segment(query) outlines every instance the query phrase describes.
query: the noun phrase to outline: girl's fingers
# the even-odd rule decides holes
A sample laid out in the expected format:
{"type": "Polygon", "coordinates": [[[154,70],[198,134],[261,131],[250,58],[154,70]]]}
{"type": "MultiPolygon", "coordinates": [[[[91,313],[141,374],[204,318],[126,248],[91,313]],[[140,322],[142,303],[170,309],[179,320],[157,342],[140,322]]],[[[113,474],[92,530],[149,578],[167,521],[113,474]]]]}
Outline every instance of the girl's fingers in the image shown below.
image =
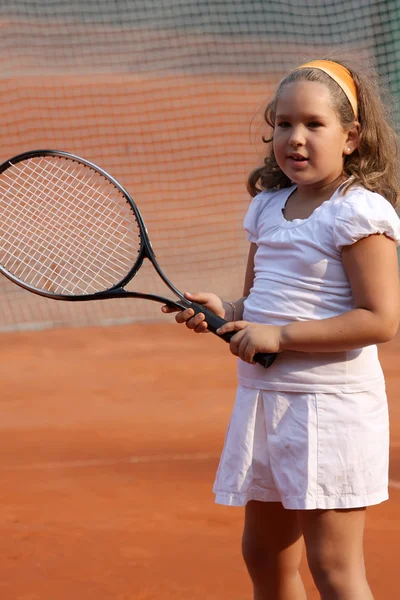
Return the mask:
{"type": "Polygon", "coordinates": [[[193,309],[189,308],[184,310],[180,310],[166,305],[163,305],[161,309],[163,313],[170,313],[177,312],[175,319],[177,323],[181,324],[185,323],[188,329],[194,330],[197,333],[204,333],[207,329],[207,324],[205,321],[205,315],[202,313],[195,314],[193,309]]]}
{"type": "Polygon", "coordinates": [[[234,355],[239,357],[246,362],[253,363],[254,352],[252,349],[251,345],[243,330],[236,333],[230,341],[230,350],[234,355]]]}
{"type": "Polygon", "coordinates": [[[209,301],[210,297],[210,293],[203,293],[199,292],[193,293],[185,292],[184,295],[188,300],[193,301],[199,304],[205,304],[209,301]]]}
{"type": "Polygon", "coordinates": [[[179,311],[180,309],[174,307],[166,306],[168,305],[163,305],[161,308],[161,310],[162,312],[168,314],[166,313],[171,313],[179,311]]]}
{"type": "Polygon", "coordinates": [[[245,328],[248,324],[248,322],[246,321],[235,321],[233,322],[229,322],[225,324],[216,331],[217,335],[221,335],[228,332],[235,332],[240,331],[245,328]]]}
{"type": "Polygon", "coordinates": [[[196,334],[197,333],[204,333],[208,332],[207,324],[206,321],[202,321],[199,325],[196,326],[194,330],[196,334]]]}
{"type": "Polygon", "coordinates": [[[184,323],[186,322],[194,316],[194,312],[193,309],[184,309],[186,310],[179,311],[176,316],[175,319],[178,323],[184,323]]]}
{"type": "MultiPolygon", "coordinates": [[[[163,313],[171,313],[176,312],[175,319],[177,323],[186,324],[186,328],[193,330],[197,333],[206,333],[208,330],[205,314],[201,312],[196,314],[192,308],[188,308],[181,310],[167,305],[163,305],[161,309],[163,313]]],[[[205,293],[193,293],[185,292],[184,295],[188,300],[199,304],[203,304],[206,310],[206,306],[212,311],[217,314],[220,308],[220,304],[222,308],[222,301],[215,294],[205,293]]]]}
{"type": "Polygon", "coordinates": [[[239,349],[240,355],[244,357],[244,361],[250,363],[250,364],[254,364],[253,359],[254,354],[254,350],[252,348],[251,344],[247,343],[249,341],[244,339],[239,349]]]}
{"type": "Polygon", "coordinates": [[[243,337],[244,339],[245,334],[244,330],[240,330],[230,339],[229,344],[231,353],[235,355],[236,356],[242,356],[241,352],[241,348],[243,337]]]}
{"type": "Polygon", "coordinates": [[[197,332],[202,332],[207,329],[207,325],[205,322],[205,314],[201,313],[194,314],[193,309],[187,309],[184,311],[180,312],[176,315],[175,320],[179,323],[185,323],[188,329],[194,330],[197,332]],[[198,326],[200,328],[197,330],[198,326]]]}

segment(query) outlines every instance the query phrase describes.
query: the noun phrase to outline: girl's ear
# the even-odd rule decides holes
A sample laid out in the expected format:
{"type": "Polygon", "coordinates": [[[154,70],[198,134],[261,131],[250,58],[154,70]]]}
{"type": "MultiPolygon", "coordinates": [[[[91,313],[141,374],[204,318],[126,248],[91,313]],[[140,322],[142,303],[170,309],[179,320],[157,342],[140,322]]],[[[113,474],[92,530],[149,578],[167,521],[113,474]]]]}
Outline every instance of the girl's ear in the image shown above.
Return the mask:
{"type": "Polygon", "coordinates": [[[343,152],[346,155],[351,155],[358,146],[359,144],[360,126],[359,122],[355,121],[349,130],[348,130],[343,152]]]}

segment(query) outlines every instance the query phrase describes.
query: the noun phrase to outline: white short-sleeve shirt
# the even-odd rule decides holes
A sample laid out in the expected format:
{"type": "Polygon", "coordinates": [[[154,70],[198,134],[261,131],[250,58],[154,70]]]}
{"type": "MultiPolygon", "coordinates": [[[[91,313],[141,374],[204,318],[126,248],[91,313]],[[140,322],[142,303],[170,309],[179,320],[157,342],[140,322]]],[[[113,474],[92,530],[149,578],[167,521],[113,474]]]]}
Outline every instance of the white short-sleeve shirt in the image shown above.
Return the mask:
{"type": "MultiPolygon", "coordinates": [[[[254,283],[244,305],[243,319],[247,321],[281,326],[294,321],[318,320],[336,316],[354,309],[354,304],[350,284],[343,267],[341,252],[343,246],[350,245],[362,238],[377,233],[385,234],[400,244],[400,222],[397,213],[386,199],[361,187],[351,188],[345,195],[338,190],[306,219],[286,220],[282,211],[295,186],[275,192],[262,192],[253,199],[245,218],[244,224],[249,240],[258,246],[255,258],[254,283]]],[[[338,352],[309,353],[288,351],[279,354],[273,365],[268,369],[239,360],[238,374],[241,385],[260,389],[305,392],[343,392],[362,391],[379,385],[382,381],[382,373],[375,345],[360,349],[338,352]]]]}

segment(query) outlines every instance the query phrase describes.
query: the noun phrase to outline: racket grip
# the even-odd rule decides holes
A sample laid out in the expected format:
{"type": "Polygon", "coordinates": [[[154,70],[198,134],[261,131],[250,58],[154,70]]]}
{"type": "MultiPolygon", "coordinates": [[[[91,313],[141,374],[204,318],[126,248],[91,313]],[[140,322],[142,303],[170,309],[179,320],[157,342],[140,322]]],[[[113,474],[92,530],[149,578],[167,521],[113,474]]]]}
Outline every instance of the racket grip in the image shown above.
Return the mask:
{"type": "MultiPolygon", "coordinates": [[[[228,332],[222,335],[215,334],[218,329],[228,322],[203,306],[194,302],[191,302],[190,306],[195,312],[195,314],[202,313],[205,315],[208,330],[216,335],[228,343],[235,334],[237,332],[228,332]]],[[[270,367],[277,357],[277,353],[258,353],[254,355],[253,360],[265,368],[270,367]]]]}

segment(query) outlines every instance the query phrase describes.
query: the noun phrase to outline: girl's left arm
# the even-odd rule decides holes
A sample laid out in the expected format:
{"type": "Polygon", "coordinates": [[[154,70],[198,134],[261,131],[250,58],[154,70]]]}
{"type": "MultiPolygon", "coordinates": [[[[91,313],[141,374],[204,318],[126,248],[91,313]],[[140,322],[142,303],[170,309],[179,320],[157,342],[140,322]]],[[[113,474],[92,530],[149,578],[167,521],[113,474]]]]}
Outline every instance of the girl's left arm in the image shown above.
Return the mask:
{"type": "Polygon", "coordinates": [[[400,292],[398,260],[395,241],[381,234],[366,237],[351,245],[344,247],[342,253],[343,264],[351,286],[354,300],[354,309],[341,315],[321,320],[293,322],[281,327],[255,324],[242,321],[225,325],[218,332],[237,331],[230,343],[232,352],[250,363],[255,352],[280,352],[286,350],[309,352],[337,352],[355,349],[378,343],[387,342],[395,336],[399,328],[400,316],[400,292]]]}
{"type": "Polygon", "coordinates": [[[343,351],[364,347],[373,344],[387,342],[395,336],[399,328],[400,314],[400,292],[398,259],[395,241],[379,233],[364,238],[354,244],[344,247],[342,253],[343,264],[351,286],[354,300],[354,309],[342,315],[318,321],[298,322],[291,323],[281,328],[281,350],[287,349],[306,352],[343,351]]]}

